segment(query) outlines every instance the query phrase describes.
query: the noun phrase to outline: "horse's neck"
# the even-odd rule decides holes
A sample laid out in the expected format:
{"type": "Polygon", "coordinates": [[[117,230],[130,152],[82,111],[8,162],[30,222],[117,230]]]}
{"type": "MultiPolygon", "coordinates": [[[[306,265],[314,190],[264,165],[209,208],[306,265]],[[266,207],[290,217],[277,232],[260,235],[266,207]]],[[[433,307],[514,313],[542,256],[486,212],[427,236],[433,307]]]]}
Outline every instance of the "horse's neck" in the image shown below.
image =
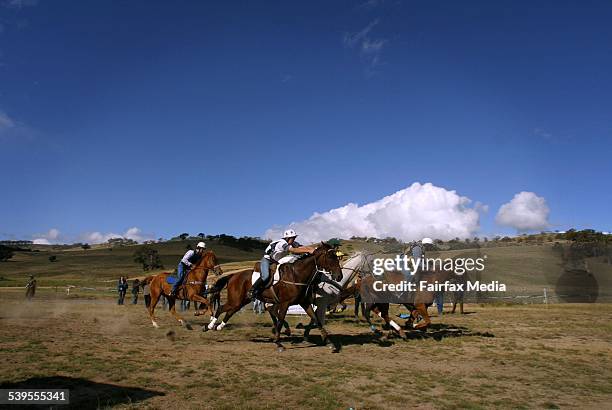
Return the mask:
{"type": "Polygon", "coordinates": [[[352,258],[348,259],[342,268],[342,278],[339,283],[344,289],[355,277],[359,272],[364,270],[365,266],[368,262],[367,258],[363,253],[359,252],[360,253],[355,254],[352,258]]]}
{"type": "Polygon", "coordinates": [[[361,265],[365,263],[365,258],[363,254],[359,253],[347,260],[345,264],[342,269],[342,278],[339,283],[344,289],[357,274],[357,270],[361,269],[361,265]]]}
{"type": "MultiPolygon", "coordinates": [[[[188,279],[190,279],[196,281],[203,282],[203,284],[206,280],[208,275],[209,269],[204,267],[205,266],[200,266],[200,264],[198,264],[189,272],[188,279]]],[[[203,260],[201,264],[204,265],[203,264],[203,260]]]]}
{"type": "Polygon", "coordinates": [[[311,277],[316,273],[316,255],[310,255],[293,263],[293,270],[294,280],[298,281],[302,281],[311,277]]]}

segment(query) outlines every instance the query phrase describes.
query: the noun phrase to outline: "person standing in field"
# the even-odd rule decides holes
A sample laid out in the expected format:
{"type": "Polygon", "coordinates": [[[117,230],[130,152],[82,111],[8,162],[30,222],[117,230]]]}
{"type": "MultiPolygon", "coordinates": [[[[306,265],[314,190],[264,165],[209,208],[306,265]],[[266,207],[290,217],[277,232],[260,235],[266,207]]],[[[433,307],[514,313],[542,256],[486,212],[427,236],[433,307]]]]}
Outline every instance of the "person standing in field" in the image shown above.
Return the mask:
{"type": "MultiPolygon", "coordinates": [[[[465,294],[463,290],[453,292],[452,309],[451,313],[454,314],[456,310],[457,304],[459,304],[460,310],[460,314],[464,314],[464,296],[465,294]]],[[[453,282],[459,284],[464,284],[462,289],[466,286],[467,278],[467,273],[462,275],[455,278],[453,282]]]]}
{"type": "Polygon", "coordinates": [[[124,305],[124,301],[128,288],[128,284],[126,278],[123,276],[121,276],[118,282],[117,288],[118,292],[118,305],[124,305]]]}
{"type": "Polygon", "coordinates": [[[140,290],[140,283],[139,279],[135,279],[133,282],[132,287],[132,304],[137,304],[138,302],[138,298],[140,290]]]}
{"type": "Polygon", "coordinates": [[[26,297],[29,301],[30,300],[35,296],[36,286],[37,283],[35,277],[34,279],[34,275],[30,275],[29,280],[26,286],[26,297]]]}
{"type": "Polygon", "coordinates": [[[150,286],[147,282],[144,287],[143,290],[143,294],[146,308],[147,306],[147,309],[150,305],[151,300],[150,291],[150,286]]]}

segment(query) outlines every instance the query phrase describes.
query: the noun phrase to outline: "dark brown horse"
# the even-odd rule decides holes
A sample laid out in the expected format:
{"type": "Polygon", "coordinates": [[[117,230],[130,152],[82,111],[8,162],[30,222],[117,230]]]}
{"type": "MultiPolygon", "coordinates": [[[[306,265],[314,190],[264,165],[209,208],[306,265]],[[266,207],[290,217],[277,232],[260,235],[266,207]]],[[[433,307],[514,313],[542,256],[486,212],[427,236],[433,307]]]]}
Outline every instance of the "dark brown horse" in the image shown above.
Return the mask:
{"type": "Polygon", "coordinates": [[[189,330],[192,327],[176,312],[175,303],[176,299],[198,302],[204,305],[207,311],[212,315],[212,310],[211,305],[208,299],[202,295],[208,275],[211,270],[218,276],[222,274],[222,270],[213,251],[208,251],[203,254],[201,259],[195,265],[186,275],[175,296],[171,295],[172,285],[166,282],[170,273],[163,273],[145,278],[141,283],[141,286],[150,285],[150,291],[151,301],[148,309],[151,321],[154,327],[159,327],[155,320],[154,311],[160,297],[165,296],[168,300],[170,312],[181,325],[185,325],[189,330]]]}
{"type": "MultiPolygon", "coordinates": [[[[312,297],[313,287],[317,283],[318,275],[323,271],[331,272],[334,280],[340,280],[342,272],[335,248],[321,242],[314,253],[300,259],[293,263],[281,264],[280,269],[280,278],[279,282],[265,289],[259,297],[260,300],[273,305],[270,312],[277,320],[275,326],[275,337],[274,341],[280,350],[285,349],[280,342],[280,336],[286,313],[290,305],[300,305],[315,322],[327,344],[331,343],[328,333],[321,323],[317,319],[312,307],[312,297]]],[[[215,313],[206,329],[211,329],[221,330],[230,318],[234,314],[251,301],[248,296],[248,292],[251,286],[253,269],[247,269],[219,279],[211,292],[218,292],[227,286],[228,300],[215,313]],[[226,313],[223,319],[218,325],[218,319],[222,313],[226,313]]],[[[274,273],[270,271],[272,278],[274,273]]]]}

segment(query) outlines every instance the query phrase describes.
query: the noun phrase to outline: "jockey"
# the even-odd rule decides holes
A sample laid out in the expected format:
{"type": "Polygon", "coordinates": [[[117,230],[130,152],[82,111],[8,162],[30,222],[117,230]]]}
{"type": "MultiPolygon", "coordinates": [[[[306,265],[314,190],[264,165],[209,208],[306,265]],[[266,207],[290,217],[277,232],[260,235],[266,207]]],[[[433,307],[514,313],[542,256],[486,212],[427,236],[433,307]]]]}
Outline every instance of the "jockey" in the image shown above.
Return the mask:
{"type": "Polygon", "coordinates": [[[178,278],[173,287],[171,294],[172,296],[176,296],[176,293],[179,287],[182,283],[187,273],[194,265],[198,263],[201,258],[206,246],[204,242],[199,242],[196,247],[195,253],[193,250],[188,250],[184,255],[180,262],[179,262],[177,270],[178,278]]]}
{"type": "Polygon", "coordinates": [[[426,237],[421,240],[417,242],[412,243],[412,244],[405,254],[412,257],[414,264],[418,264],[413,274],[413,278],[420,269],[421,265],[421,260],[425,258],[426,245],[433,245],[434,243],[431,238],[426,237]]]}
{"type": "Polygon", "coordinates": [[[269,267],[271,263],[276,263],[280,264],[293,262],[296,258],[294,255],[309,253],[313,253],[316,248],[309,246],[302,246],[295,241],[297,235],[294,230],[289,229],[284,232],[282,239],[271,242],[266,249],[263,257],[260,262],[260,276],[252,286],[249,292],[249,298],[252,300],[256,299],[263,290],[263,286],[269,281],[269,267]]]}

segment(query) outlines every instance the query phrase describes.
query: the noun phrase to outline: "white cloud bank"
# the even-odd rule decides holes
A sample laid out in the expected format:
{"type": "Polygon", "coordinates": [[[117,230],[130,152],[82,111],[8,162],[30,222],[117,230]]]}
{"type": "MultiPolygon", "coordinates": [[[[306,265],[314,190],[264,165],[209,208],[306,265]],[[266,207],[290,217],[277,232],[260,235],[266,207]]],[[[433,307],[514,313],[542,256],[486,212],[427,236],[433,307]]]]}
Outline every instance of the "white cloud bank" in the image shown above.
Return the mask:
{"type": "Polygon", "coordinates": [[[138,242],[143,242],[143,241],[152,239],[151,235],[143,234],[140,228],[135,227],[131,227],[121,234],[112,232],[104,233],[96,231],[86,233],[80,236],[80,240],[87,243],[94,243],[94,244],[107,242],[110,238],[120,238],[131,239],[138,242]]]}
{"type": "Polygon", "coordinates": [[[353,236],[382,238],[393,237],[407,241],[429,237],[446,240],[458,237],[462,238],[471,237],[479,228],[479,211],[474,207],[470,207],[471,200],[456,193],[430,184],[414,183],[408,187],[374,202],[360,206],[354,203],[322,213],[314,213],[308,220],[292,223],[286,227],[273,227],[265,232],[264,237],[273,239],[281,237],[284,229],[291,228],[298,232],[301,243],[311,243],[335,237],[348,238],[353,236]]]}
{"type": "Polygon", "coordinates": [[[55,228],[51,228],[47,233],[37,234],[34,235],[35,239],[33,241],[34,244],[45,245],[50,245],[48,244],[54,243],[59,239],[60,235],[60,231],[55,228]]]}
{"type": "Polygon", "coordinates": [[[500,225],[511,227],[521,232],[533,230],[540,230],[548,228],[550,225],[548,219],[549,209],[544,198],[538,196],[532,192],[527,192],[523,191],[515,195],[511,201],[501,206],[496,217],[496,222],[500,225]]]}

